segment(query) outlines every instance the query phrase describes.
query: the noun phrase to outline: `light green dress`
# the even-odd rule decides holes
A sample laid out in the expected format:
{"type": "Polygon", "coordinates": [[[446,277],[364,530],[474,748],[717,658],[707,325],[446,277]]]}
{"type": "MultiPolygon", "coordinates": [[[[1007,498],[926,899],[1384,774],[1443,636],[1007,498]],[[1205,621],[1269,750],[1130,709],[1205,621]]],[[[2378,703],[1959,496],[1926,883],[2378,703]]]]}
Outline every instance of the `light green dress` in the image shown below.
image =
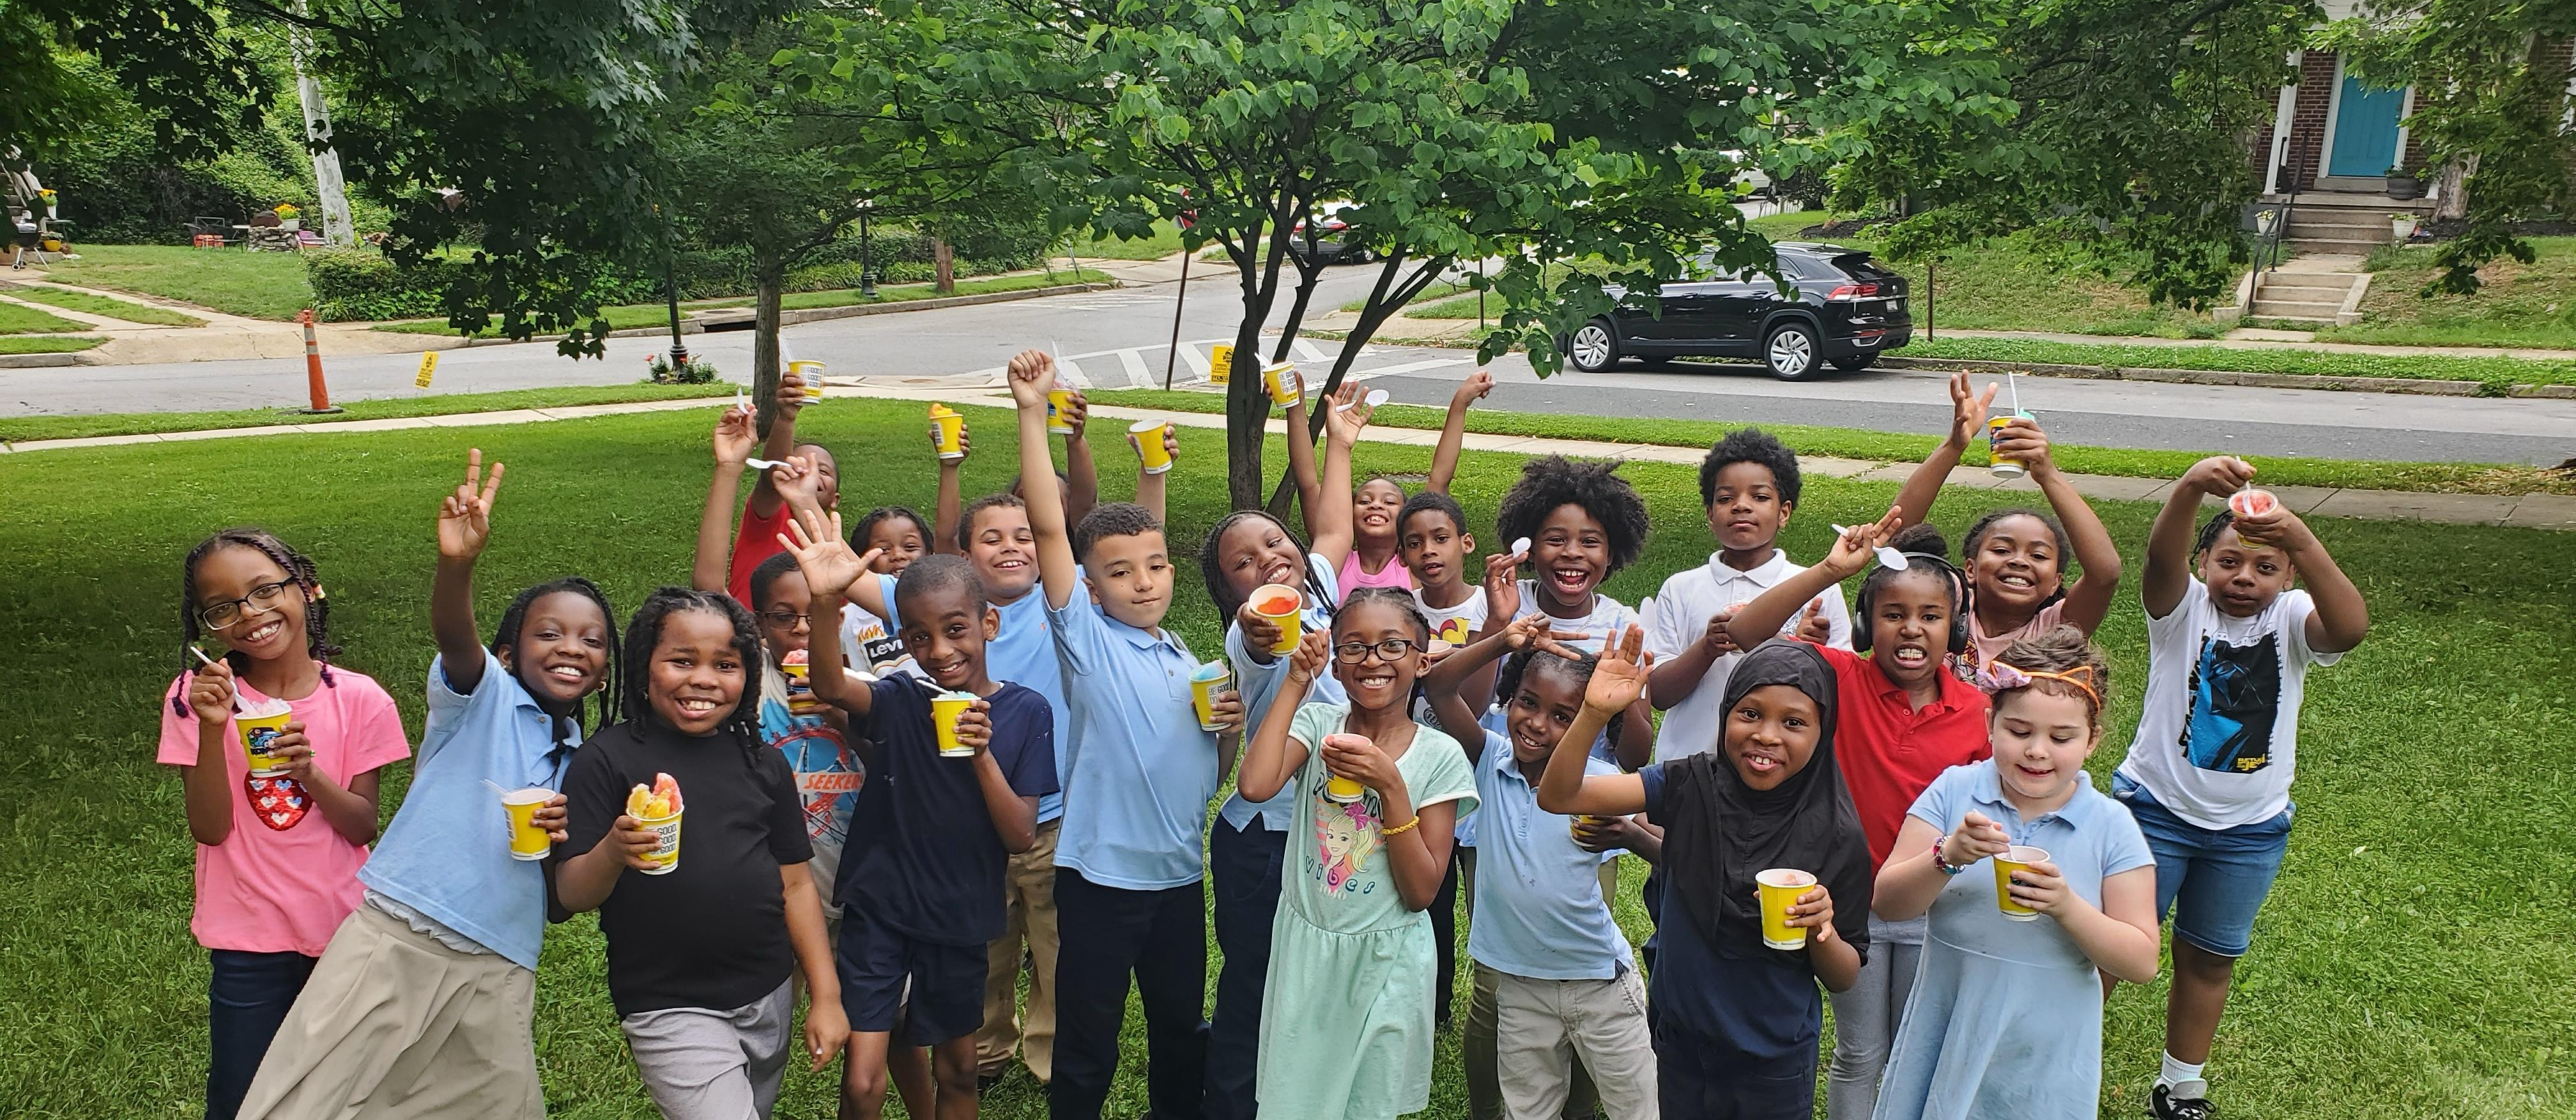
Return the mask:
{"type": "MultiPolygon", "coordinates": [[[[1261,1021],[1257,1097],[1263,1115],[1309,1120],[1382,1120],[1427,1108],[1433,1056],[1436,959],[1428,914],[1405,908],[1383,851],[1379,798],[1373,789],[1353,804],[1336,803],[1323,796],[1328,773],[1315,746],[1344,727],[1348,705],[1306,704],[1294,716],[1290,736],[1309,747],[1308,759],[1295,777],[1295,816],[1274,924],[1261,1021]]],[[[1473,810],[1477,801],[1471,767],[1457,741],[1433,728],[1417,726],[1412,743],[1396,762],[1415,810],[1453,800],[1462,814],[1473,810]]]]}

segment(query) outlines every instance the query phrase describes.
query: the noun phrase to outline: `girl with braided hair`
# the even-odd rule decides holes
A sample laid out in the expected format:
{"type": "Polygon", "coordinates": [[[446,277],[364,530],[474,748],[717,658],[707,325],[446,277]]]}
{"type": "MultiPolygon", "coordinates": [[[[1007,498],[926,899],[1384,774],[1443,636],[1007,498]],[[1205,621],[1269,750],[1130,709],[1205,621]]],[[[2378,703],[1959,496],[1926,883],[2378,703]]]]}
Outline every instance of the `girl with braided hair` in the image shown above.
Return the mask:
{"type": "Polygon", "coordinates": [[[810,999],[803,1040],[812,1071],[820,1071],[838,1056],[849,1034],[819,895],[808,869],[812,848],[792,770],[783,754],[764,746],[757,718],[762,689],[760,633],[749,610],[725,592],[666,586],[650,595],[626,627],[619,693],[621,722],[598,733],[576,753],[567,779],[568,837],[553,850],[554,885],[559,917],[596,909],[606,941],[609,991],[639,1072],[665,1117],[769,1115],[787,1066],[797,973],[810,999]],[[676,783],[681,843],[668,865],[649,859],[659,839],[629,812],[629,790],[660,786],[664,775],[676,783]]]}
{"type": "MultiPolygon", "coordinates": [[[[511,824],[498,791],[557,791],[582,737],[608,721],[616,637],[608,602],[591,581],[574,575],[531,586],[513,598],[485,646],[474,617],[472,570],[492,535],[490,517],[505,468],[496,462],[484,477],[480,451],[469,451],[463,481],[440,499],[430,623],[439,651],[428,672],[426,725],[412,782],[373,857],[359,873],[365,903],[340,925],[308,986],[314,997],[297,1000],[250,1090],[244,1116],[339,1117],[351,1101],[399,1100],[394,1115],[535,1116],[544,1110],[532,1042],[534,976],[546,921],[544,865],[513,849],[511,824]]],[[[565,798],[557,792],[536,811],[535,826],[563,840],[565,798]]]]}
{"type": "Polygon", "coordinates": [[[377,833],[378,770],[410,753],[394,703],[375,680],[327,662],[339,649],[328,638],[328,608],[313,562],[264,529],[223,529],[195,547],[183,561],[180,672],[166,693],[157,760],[181,768],[188,829],[196,842],[193,932],[210,953],[208,1118],[228,1120],[237,1114],[254,1073],[331,937],[360,901],[359,870],[377,833]],[[239,715],[278,705],[289,712],[282,729],[252,725],[247,743],[239,715]],[[222,651],[220,659],[207,659],[197,642],[210,639],[222,651]],[[249,742],[261,748],[255,771],[249,742]]]}

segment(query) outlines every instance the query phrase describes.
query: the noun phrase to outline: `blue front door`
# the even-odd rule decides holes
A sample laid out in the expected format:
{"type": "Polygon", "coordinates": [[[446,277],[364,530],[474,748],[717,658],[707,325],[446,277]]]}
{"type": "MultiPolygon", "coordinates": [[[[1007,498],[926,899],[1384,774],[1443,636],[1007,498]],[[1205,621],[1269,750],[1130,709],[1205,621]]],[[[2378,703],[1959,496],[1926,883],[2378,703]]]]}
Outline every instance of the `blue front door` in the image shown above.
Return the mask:
{"type": "Polygon", "coordinates": [[[2346,76],[2342,82],[2327,174],[2339,177],[2381,177],[2396,163],[2398,127],[2404,100],[2403,88],[2375,89],[2365,86],[2358,78],[2346,76]]]}

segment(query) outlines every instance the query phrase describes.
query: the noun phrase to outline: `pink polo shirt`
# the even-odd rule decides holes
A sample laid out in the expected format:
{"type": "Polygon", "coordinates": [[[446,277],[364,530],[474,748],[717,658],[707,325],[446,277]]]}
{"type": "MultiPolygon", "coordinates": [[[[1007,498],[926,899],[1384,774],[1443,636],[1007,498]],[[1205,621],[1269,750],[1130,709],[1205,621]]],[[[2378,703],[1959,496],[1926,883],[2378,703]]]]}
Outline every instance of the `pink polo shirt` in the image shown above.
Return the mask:
{"type": "MultiPolygon", "coordinates": [[[[258,952],[291,951],[319,957],[339,925],[360,903],[363,890],[356,877],[369,849],[342,837],[290,782],[264,780],[256,792],[249,785],[248,761],[228,723],[223,752],[227,788],[236,791],[230,836],[221,844],[196,846],[193,933],[206,948],[258,952]]],[[[327,683],[288,704],[315,751],[314,766],[340,784],[409,756],[408,744],[393,700],[372,678],[334,665],[327,683]]],[[[184,697],[185,675],[164,694],[158,762],[173,765],[198,764],[198,717],[173,711],[171,699],[184,697]]],[[[245,704],[264,698],[244,682],[237,693],[245,704]]]]}

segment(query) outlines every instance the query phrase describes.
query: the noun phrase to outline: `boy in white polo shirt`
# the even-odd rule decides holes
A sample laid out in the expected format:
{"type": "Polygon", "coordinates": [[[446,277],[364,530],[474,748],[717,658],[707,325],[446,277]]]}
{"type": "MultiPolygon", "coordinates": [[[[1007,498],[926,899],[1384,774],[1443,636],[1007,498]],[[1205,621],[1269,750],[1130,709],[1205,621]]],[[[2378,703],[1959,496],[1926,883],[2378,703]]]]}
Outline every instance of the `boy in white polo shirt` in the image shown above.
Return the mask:
{"type": "MultiPolygon", "coordinates": [[[[1720,547],[1706,565],[1673,574],[1644,608],[1645,643],[1656,659],[1650,681],[1651,703],[1668,712],[1656,744],[1656,762],[1712,750],[1718,742],[1726,680],[1742,653],[1728,637],[1723,622],[1742,606],[1805,567],[1794,563],[1774,543],[1800,500],[1801,480],[1795,455],[1776,438],[1754,427],[1731,432],[1713,446],[1700,467],[1700,488],[1709,526],[1720,547]]],[[[1847,650],[1851,648],[1852,621],[1840,594],[1827,594],[1810,604],[1793,636],[1847,650]]]]}

